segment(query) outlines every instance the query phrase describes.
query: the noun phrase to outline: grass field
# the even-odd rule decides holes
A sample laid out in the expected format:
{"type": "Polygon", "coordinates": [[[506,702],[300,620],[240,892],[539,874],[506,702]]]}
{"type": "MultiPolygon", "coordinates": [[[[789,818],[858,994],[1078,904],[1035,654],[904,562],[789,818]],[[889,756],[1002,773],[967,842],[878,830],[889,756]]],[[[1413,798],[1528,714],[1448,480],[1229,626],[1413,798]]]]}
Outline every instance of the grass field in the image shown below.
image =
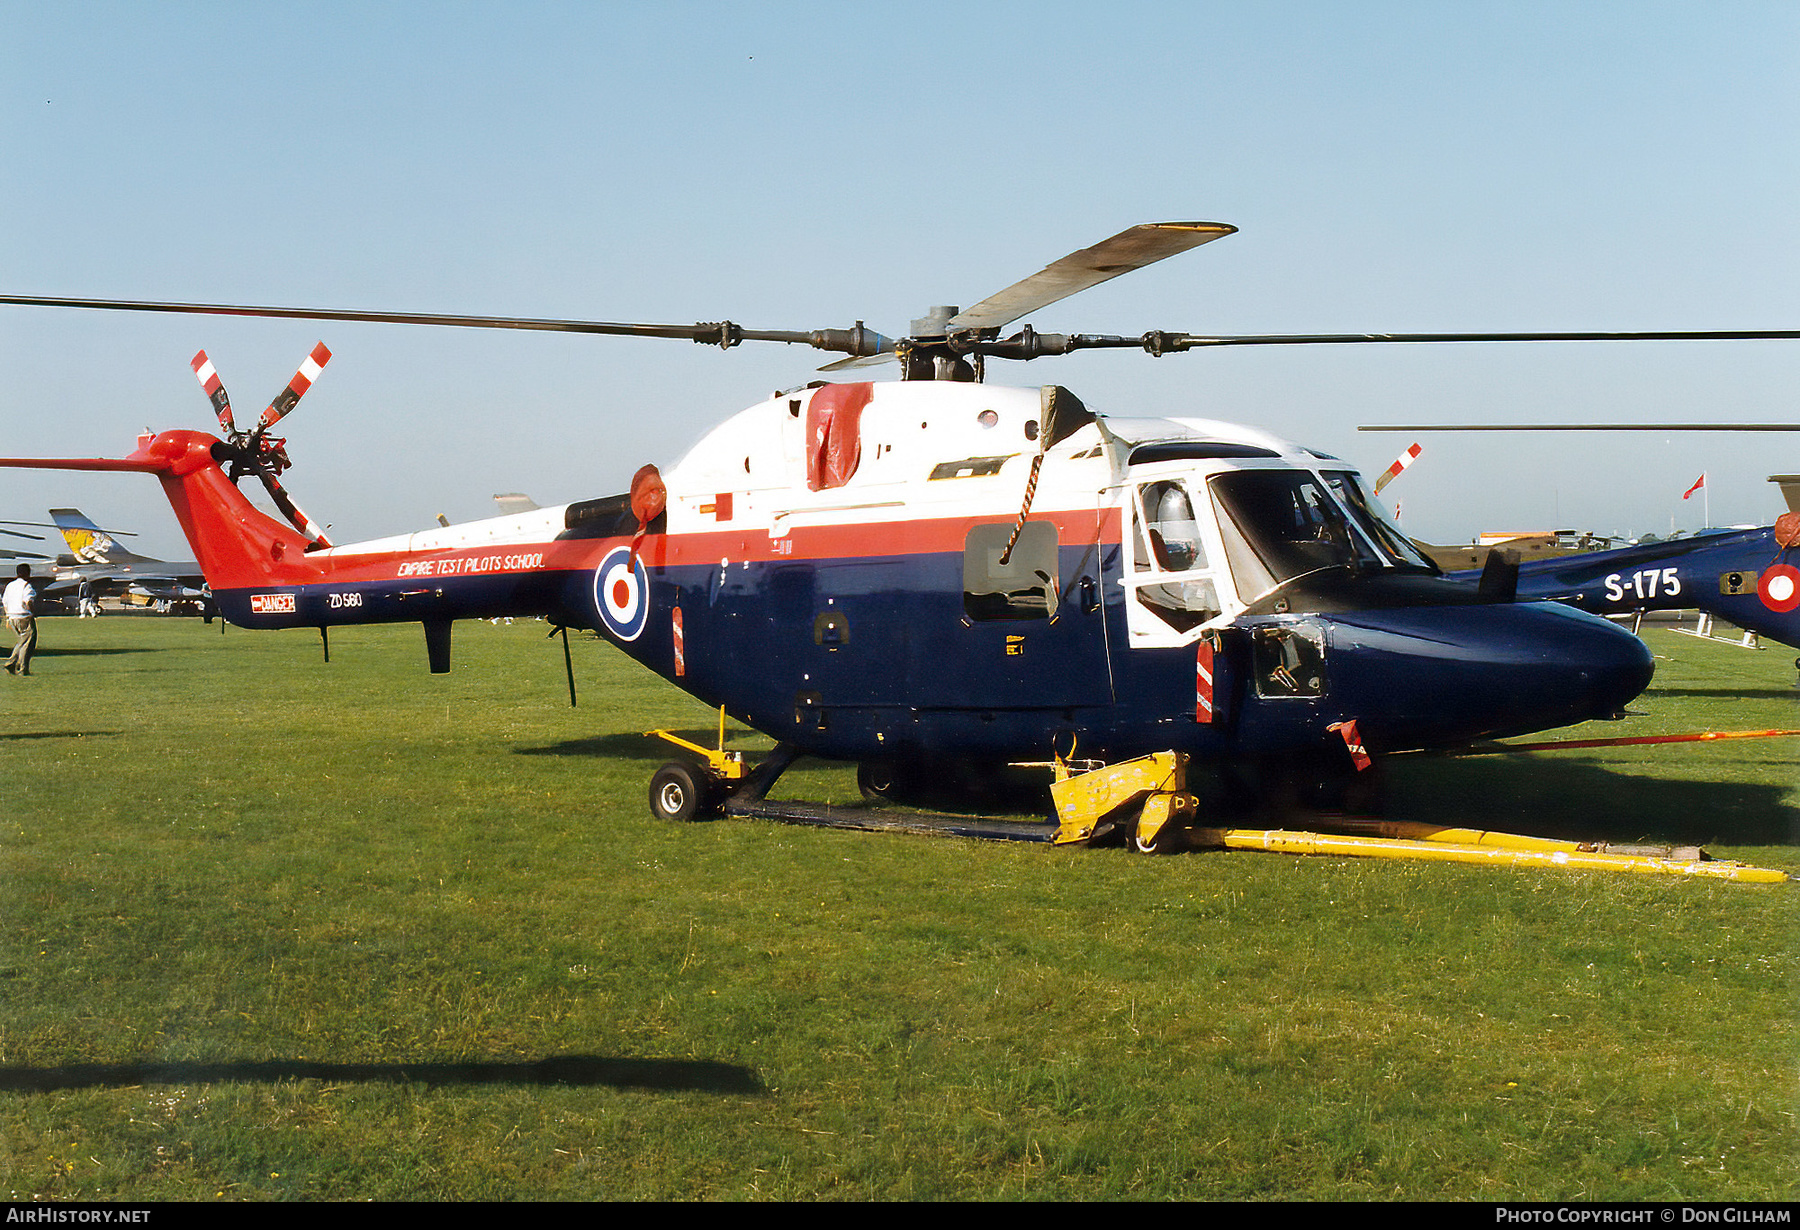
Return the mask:
{"type": "MultiPolygon", "coordinates": [[[[739,1198],[1787,1199],[1795,1193],[1798,889],[1629,876],[1237,854],[1168,857],[815,830],[758,822],[652,823],[644,790],[666,750],[640,733],[657,724],[704,732],[708,713],[600,643],[575,642],[582,706],[568,708],[560,650],[539,625],[458,624],[454,673],[430,677],[417,627],[336,630],[325,666],[314,633],[224,633],[189,619],[45,620],[34,678],[0,680],[0,1190],[12,1197],[146,1200],[739,1198]]],[[[1440,823],[1706,841],[1714,852],[1800,873],[1800,740],[1779,740],[1459,759],[1394,758],[1391,815],[1440,823]]],[[[1751,653],[1652,630],[1659,676],[1630,719],[1571,736],[1799,726],[1792,650],[1751,653]]],[[[849,802],[851,772],[803,762],[777,793],[849,802]]]]}

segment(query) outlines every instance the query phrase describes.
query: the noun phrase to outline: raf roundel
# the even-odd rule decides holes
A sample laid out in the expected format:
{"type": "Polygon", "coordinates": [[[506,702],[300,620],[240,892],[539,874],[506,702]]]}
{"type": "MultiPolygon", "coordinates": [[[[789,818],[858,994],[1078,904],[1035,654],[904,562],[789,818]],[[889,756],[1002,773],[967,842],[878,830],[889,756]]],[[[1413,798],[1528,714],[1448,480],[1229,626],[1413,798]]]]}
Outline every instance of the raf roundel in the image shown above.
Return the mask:
{"type": "Polygon", "coordinates": [[[608,553],[595,572],[595,596],[598,612],[607,630],[622,641],[633,641],[641,634],[648,619],[648,578],[641,561],[635,558],[629,547],[619,547],[608,553]]]}

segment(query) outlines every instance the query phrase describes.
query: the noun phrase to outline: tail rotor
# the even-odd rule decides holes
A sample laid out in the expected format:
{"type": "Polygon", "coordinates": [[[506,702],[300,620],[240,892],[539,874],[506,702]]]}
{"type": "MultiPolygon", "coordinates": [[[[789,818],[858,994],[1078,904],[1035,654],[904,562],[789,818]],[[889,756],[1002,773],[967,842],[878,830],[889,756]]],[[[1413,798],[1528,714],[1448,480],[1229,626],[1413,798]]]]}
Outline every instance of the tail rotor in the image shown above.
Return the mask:
{"type": "Polygon", "coordinates": [[[235,484],[246,474],[256,475],[281,513],[308,541],[308,551],[332,546],[322,529],[301,510],[278,479],[292,464],[286,452],[286,438],[268,435],[269,429],[292,411],[316,379],[332,355],[322,342],[315,345],[288,384],[263,411],[254,430],[248,433],[236,428],[229,397],[214,366],[202,349],[191,362],[191,367],[212,404],[224,436],[225,459],[230,461],[229,477],[235,484]]]}

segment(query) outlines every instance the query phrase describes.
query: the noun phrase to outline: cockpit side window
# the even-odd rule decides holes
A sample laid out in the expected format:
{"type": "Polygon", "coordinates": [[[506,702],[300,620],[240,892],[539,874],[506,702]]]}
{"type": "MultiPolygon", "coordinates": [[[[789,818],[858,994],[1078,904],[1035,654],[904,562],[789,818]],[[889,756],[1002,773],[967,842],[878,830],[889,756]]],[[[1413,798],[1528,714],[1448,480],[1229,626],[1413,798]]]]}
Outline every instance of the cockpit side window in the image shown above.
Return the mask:
{"type": "Polygon", "coordinates": [[[1134,595],[1128,620],[1135,636],[1164,640],[1170,632],[1185,633],[1218,616],[1221,610],[1215,578],[1189,490],[1178,479],[1139,484],[1132,510],[1134,555],[1132,578],[1127,582],[1134,595]]]}
{"type": "Polygon", "coordinates": [[[1178,572],[1206,568],[1206,558],[1190,498],[1180,483],[1171,481],[1148,484],[1141,489],[1140,494],[1148,523],[1150,540],[1157,566],[1164,571],[1178,572]]]}

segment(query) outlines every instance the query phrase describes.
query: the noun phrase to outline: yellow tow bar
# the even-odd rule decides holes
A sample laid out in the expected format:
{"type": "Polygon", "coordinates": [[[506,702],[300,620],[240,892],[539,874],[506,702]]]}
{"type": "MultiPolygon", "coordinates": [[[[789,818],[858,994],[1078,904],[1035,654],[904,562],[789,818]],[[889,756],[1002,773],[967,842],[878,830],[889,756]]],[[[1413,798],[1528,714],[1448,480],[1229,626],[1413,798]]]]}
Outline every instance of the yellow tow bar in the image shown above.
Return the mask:
{"type": "Polygon", "coordinates": [[[1741,882],[1774,883],[1788,880],[1786,873],[1723,860],[1682,859],[1615,853],[1582,848],[1579,844],[1493,833],[1481,834],[1488,839],[1514,837],[1515,845],[1492,840],[1484,844],[1463,844],[1432,839],[1345,836],[1286,830],[1194,830],[1203,845],[1212,833],[1226,849],[1470,863],[1519,867],[1560,867],[1581,870],[1604,870],[1723,879],[1741,882]]]}

